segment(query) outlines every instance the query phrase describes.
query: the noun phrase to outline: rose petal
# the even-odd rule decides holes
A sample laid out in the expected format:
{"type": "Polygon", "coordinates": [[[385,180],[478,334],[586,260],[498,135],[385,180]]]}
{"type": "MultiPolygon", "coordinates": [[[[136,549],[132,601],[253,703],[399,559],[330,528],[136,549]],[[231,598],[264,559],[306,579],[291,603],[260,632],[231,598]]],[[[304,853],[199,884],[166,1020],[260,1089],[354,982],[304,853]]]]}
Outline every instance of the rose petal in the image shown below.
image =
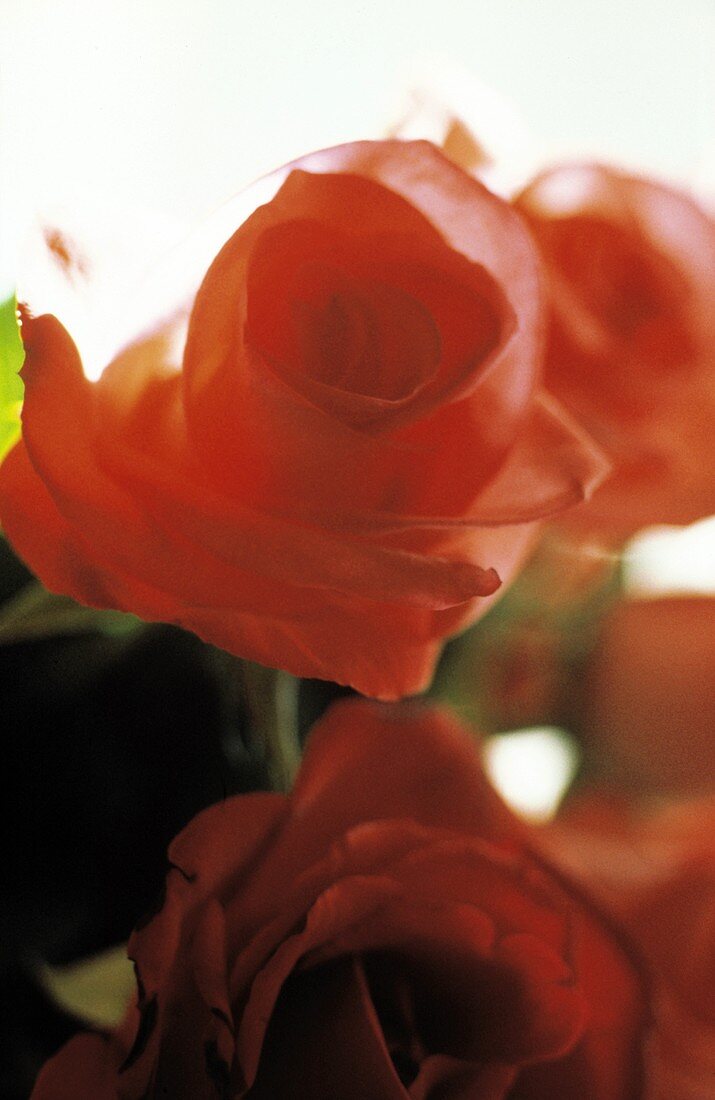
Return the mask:
{"type": "Polygon", "coordinates": [[[419,705],[390,707],[353,700],[336,703],[312,731],[293,795],[293,804],[303,832],[314,831],[316,851],[324,838],[338,835],[363,821],[386,817],[411,817],[423,824],[465,831],[486,838],[519,836],[521,829],[490,787],[479,766],[474,747],[458,723],[445,712],[419,705]],[[380,759],[380,769],[374,768],[374,760],[380,759]]]}
{"type": "Polygon", "coordinates": [[[482,491],[464,516],[433,515],[392,515],[378,511],[369,515],[335,517],[332,528],[351,534],[382,535],[411,530],[450,530],[529,523],[552,516],[590,497],[610,472],[611,464],[605,452],[600,449],[559,402],[542,390],[535,398],[518,439],[498,473],[482,491]]]}
{"type": "MultiPolygon", "coordinates": [[[[482,371],[476,363],[469,381],[451,399],[473,392],[470,439],[479,438],[479,454],[466,464],[449,464],[450,479],[436,465],[422,485],[439,476],[443,501],[467,475],[471,497],[514,439],[516,427],[533,391],[539,359],[541,312],[539,282],[531,244],[513,210],[451,165],[428,143],[358,143],[313,155],[283,171],[291,172],[275,200],[246,222],[218,256],[198,293],[190,327],[184,368],[190,431],[215,476],[244,476],[263,493],[287,500],[284,481],[300,479],[306,506],[335,508],[335,501],[380,507],[375,495],[385,494],[385,475],[410,471],[409,452],[418,446],[421,462],[427,461],[437,436],[442,447],[460,436],[437,411],[437,424],[420,426],[416,438],[407,440],[408,459],[383,441],[379,448],[362,436],[339,433],[342,462],[336,463],[336,424],[284,391],[273,392],[275,382],[251,368],[251,359],[240,346],[240,322],[229,302],[242,303],[248,258],[261,233],[278,220],[311,218],[327,225],[369,226],[370,232],[414,234],[440,241],[425,218],[453,248],[465,271],[464,257],[479,270],[482,289],[487,275],[491,287],[508,287],[510,309],[516,313],[516,327],[482,371]],[[273,446],[277,433],[283,441],[279,455],[273,446]],[[363,474],[356,485],[352,472],[357,467],[363,474]],[[242,381],[248,370],[253,384],[242,381]],[[463,222],[457,234],[455,220],[463,222]],[[242,401],[235,400],[238,385],[242,401]]],[[[447,334],[463,330],[467,322],[456,314],[444,327],[447,334]]],[[[409,512],[409,499],[399,506],[409,512]]]]}
{"type": "Polygon", "coordinates": [[[153,456],[120,449],[132,440],[121,439],[99,462],[90,449],[96,423],[93,386],[85,380],[73,344],[53,317],[33,320],[25,368],[25,442],[31,457],[63,514],[81,530],[90,524],[94,552],[116,562],[118,570],[143,571],[137,579],[201,606],[207,582],[181,559],[189,558],[209,572],[217,605],[241,606],[241,588],[248,589],[243,601],[266,612],[267,593],[255,594],[255,583],[240,574],[247,571],[296,582],[302,587],[331,587],[369,593],[374,599],[405,599],[429,607],[447,606],[494,590],[494,575],[470,563],[403,553],[373,544],[338,541],[322,529],[282,522],[278,516],[265,516],[218,497],[199,483],[193,486],[181,470],[160,464],[153,456]],[[141,556],[141,545],[150,546],[151,553],[141,556]],[[106,477],[102,465],[118,477],[106,477]]]}
{"type": "Polygon", "coordinates": [[[163,907],[153,919],[134,931],[128,945],[128,954],[138,965],[145,995],[158,990],[172,967],[185,923],[214,893],[219,893],[225,881],[242,872],[247,873],[266,850],[287,809],[285,796],[276,794],[254,794],[226,800],[203,811],[176,837],[169,849],[170,871],[167,877],[167,896],[163,907]]]}

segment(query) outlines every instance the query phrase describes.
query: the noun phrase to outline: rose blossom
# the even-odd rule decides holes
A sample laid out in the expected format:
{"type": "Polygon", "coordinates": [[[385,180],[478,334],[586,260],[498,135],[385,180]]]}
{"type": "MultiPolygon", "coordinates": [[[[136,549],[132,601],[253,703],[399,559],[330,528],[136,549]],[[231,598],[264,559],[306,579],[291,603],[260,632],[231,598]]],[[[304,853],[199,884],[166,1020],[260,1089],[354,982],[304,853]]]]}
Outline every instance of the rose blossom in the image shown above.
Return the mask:
{"type": "Polygon", "coordinates": [[[471,737],[446,714],[417,705],[397,709],[359,699],[337,703],[313,730],[293,793],[237,796],[201,813],[172,844],[163,908],[130,939],[129,952],[136,965],[139,999],[116,1034],[77,1036],[43,1069],[32,1100],[137,1100],[141,1097],[321,1100],[435,1100],[442,1097],[503,1100],[638,1100],[645,1005],[638,977],[620,942],[606,923],[527,851],[523,831],[484,780],[471,737]]]}
{"type": "Polygon", "coordinates": [[[613,462],[614,470],[589,505],[575,510],[568,520],[617,539],[651,523],[688,523],[715,511],[715,479],[712,474],[715,430],[715,223],[690,197],[662,184],[596,164],[575,164],[549,169],[535,179],[515,200],[540,245],[549,281],[551,318],[545,375],[545,386],[570,409],[602,445],[613,462]]]}
{"type": "Polygon", "coordinates": [[[602,459],[539,386],[543,314],[535,249],[517,213],[447,161],[428,143],[365,142],[314,154],[278,173],[274,198],[254,212],[218,253],[194,298],[186,340],[176,321],[167,321],[125,347],[95,384],[86,381],[73,340],[53,316],[25,317],[23,436],[0,473],[0,519],[13,545],[46,585],[91,605],[129,610],[146,619],[175,622],[235,654],[302,675],[335,680],[377,697],[392,698],[426,687],[442,640],[475,619],[522,560],[534,535],[534,521],[582,500],[602,474],[602,459]],[[171,358],[177,338],[184,344],[181,371],[171,358]]]}

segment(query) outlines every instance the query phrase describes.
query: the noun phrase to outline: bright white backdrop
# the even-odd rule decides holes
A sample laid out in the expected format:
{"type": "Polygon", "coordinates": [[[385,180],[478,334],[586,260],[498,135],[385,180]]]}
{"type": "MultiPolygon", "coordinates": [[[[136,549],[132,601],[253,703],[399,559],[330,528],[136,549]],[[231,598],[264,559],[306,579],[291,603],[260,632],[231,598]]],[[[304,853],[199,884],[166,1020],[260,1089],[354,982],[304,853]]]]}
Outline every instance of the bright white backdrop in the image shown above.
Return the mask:
{"type": "Polygon", "coordinates": [[[454,61],[511,101],[547,155],[597,155],[683,182],[710,187],[715,155],[715,4],[710,0],[275,0],[2,0],[0,134],[3,201],[3,280],[12,280],[18,232],[30,212],[85,202],[103,208],[108,219],[128,209],[185,225],[263,172],[310,149],[358,137],[379,136],[396,111],[405,88],[426,55],[454,61]]]}

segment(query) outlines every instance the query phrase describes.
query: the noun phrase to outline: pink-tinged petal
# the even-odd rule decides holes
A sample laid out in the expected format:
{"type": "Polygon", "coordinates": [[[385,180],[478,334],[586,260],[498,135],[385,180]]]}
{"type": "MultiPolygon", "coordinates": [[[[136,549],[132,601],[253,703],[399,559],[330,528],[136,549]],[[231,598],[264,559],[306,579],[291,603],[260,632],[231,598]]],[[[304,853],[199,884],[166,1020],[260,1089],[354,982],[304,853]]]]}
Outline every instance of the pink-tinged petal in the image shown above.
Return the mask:
{"type": "MultiPolygon", "coordinates": [[[[98,415],[105,425],[111,424],[124,428],[127,422],[140,416],[143,406],[151,403],[146,398],[153,388],[172,380],[180,381],[180,358],[177,364],[177,349],[181,349],[186,322],[186,311],[180,310],[151,329],[140,334],[118,352],[102,373],[96,385],[98,415]]],[[[137,435],[143,426],[156,428],[154,418],[149,416],[145,425],[137,425],[137,435]]]]}

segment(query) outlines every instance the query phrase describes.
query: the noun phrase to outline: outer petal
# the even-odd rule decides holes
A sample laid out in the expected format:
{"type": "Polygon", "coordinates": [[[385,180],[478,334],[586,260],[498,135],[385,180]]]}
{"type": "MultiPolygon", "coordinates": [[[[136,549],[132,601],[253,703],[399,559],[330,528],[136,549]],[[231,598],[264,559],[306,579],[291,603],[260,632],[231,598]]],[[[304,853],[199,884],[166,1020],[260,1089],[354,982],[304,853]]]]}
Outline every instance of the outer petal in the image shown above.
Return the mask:
{"type": "Polygon", "coordinates": [[[122,1097],[133,1100],[146,1094],[150,1081],[160,1096],[160,1086],[175,1088],[182,1068],[191,1070],[196,1090],[211,1090],[211,1064],[196,1053],[202,1031],[220,1049],[226,1023],[226,990],[221,990],[219,954],[223,946],[220,917],[214,912],[214,901],[231,879],[250,874],[252,867],[264,856],[286,810],[286,800],[282,795],[258,794],[227,800],[200,813],[171,844],[165,894],[160,912],[139,924],[130,938],[128,952],[136,967],[140,1015],[135,1022],[125,1021],[130,1034],[127,1054],[119,1076],[122,1097]],[[195,935],[199,945],[210,943],[210,957],[191,963],[184,953],[195,935]],[[183,1005],[179,1022],[172,1014],[175,1002],[183,1005]],[[179,1052],[184,1041],[188,1045],[185,1061],[179,1052]]]}
{"type": "Polygon", "coordinates": [[[502,466],[480,492],[465,516],[431,515],[393,515],[378,511],[368,515],[332,518],[332,526],[344,532],[383,535],[405,532],[444,531],[525,524],[549,517],[590,498],[610,472],[611,464],[607,456],[580,427],[561,404],[545,392],[539,392],[522,425],[520,434],[502,466]]]}
{"type": "Polygon", "coordinates": [[[628,1100],[645,1095],[644,1060],[647,1035],[651,1025],[645,985],[639,960],[618,928],[602,917],[588,896],[574,904],[572,890],[569,885],[573,918],[571,960],[589,1008],[589,1017],[583,1038],[572,1051],[558,1061],[540,1064],[524,1070],[514,1091],[514,1100],[550,1100],[555,1094],[567,1100],[628,1100]]]}
{"type": "Polygon", "coordinates": [[[159,915],[136,930],[129,942],[129,954],[137,963],[145,993],[151,994],[166,980],[175,961],[174,955],[184,928],[184,922],[210,898],[221,893],[228,881],[236,881],[241,874],[247,875],[266,853],[287,809],[286,797],[276,794],[256,794],[229,799],[202,812],[176,837],[169,849],[170,871],[167,876],[167,895],[159,915]]]}
{"type": "Polygon", "coordinates": [[[76,558],[72,529],[58,510],[44,483],[37,475],[30,461],[24,443],[20,440],[6,458],[0,467],[0,497],[3,527],[19,554],[33,563],[34,569],[50,589],[62,591],[70,584],[80,591],[81,579],[70,580],[75,571],[76,558]],[[41,530],[44,537],[37,538],[41,530]]]}
{"type": "Polygon", "coordinates": [[[544,834],[549,847],[596,895],[634,937],[651,967],[655,994],[655,1025],[649,1060],[651,1092],[659,1100],[699,1100],[708,1096],[715,1073],[715,1005],[712,994],[715,971],[715,864],[712,839],[715,822],[715,803],[712,798],[677,804],[659,810],[638,813],[636,807],[597,797],[569,809],[544,834]]]}
{"type": "MultiPolygon", "coordinates": [[[[270,917],[275,908],[275,899],[285,892],[285,882],[294,880],[314,864],[321,865],[334,840],[363,823],[391,819],[407,819],[425,826],[449,829],[490,840],[518,841],[524,830],[494,792],[480,768],[473,743],[460,725],[444,712],[418,704],[393,707],[360,700],[347,700],[335,703],[311,733],[291,800],[291,813],[274,844],[270,859],[255,870],[243,908],[230,922],[240,940],[241,935],[270,917]]],[[[383,864],[374,851],[371,868],[383,864]]],[[[315,890],[325,888],[321,878],[315,890]]]]}
{"type": "MultiPolygon", "coordinates": [[[[181,423],[165,437],[161,430],[163,418],[177,418],[172,376],[161,372],[161,361],[151,359],[155,371],[127,416],[109,395],[117,387],[116,375],[144,371],[144,363],[126,359],[109,368],[109,379],[95,387],[84,379],[74,345],[57,321],[49,316],[28,322],[27,357],[23,373],[26,389],[24,438],[33,463],[68,521],[82,531],[91,525],[93,549],[115,560],[118,569],[139,572],[139,580],[166,587],[179,598],[199,602],[207,587],[191,580],[203,553],[211,570],[211,582],[220,606],[228,599],[216,585],[240,590],[240,580],[228,568],[275,577],[307,587],[350,589],[430,607],[446,606],[493,590],[495,579],[470,562],[402,554],[373,543],[337,540],[326,529],[282,520],[280,514],[266,515],[224,497],[198,479],[181,447],[181,423]],[[184,555],[193,555],[193,566],[175,560],[183,545],[184,555]],[[150,545],[153,552],[141,557],[142,543],[150,545]]],[[[265,599],[253,599],[253,605],[265,610],[265,599]]]]}
{"type": "Polygon", "coordinates": [[[494,570],[479,568],[457,545],[439,553],[417,553],[358,537],[331,536],[325,529],[266,516],[226,500],[197,481],[176,443],[182,433],[161,428],[176,412],[173,376],[162,373],[157,360],[124,358],[122,368],[145,382],[135,399],[129,390],[119,408],[111,397],[119,364],[97,388],[85,380],[72,343],[57,322],[48,317],[28,322],[28,347],[25,445],[8,462],[0,479],[0,500],[6,526],[17,547],[50,586],[96,606],[117,606],[149,618],[176,622],[237,653],[302,674],[337,679],[386,698],[421,689],[429,678],[438,645],[429,615],[390,605],[394,603],[439,610],[492,593],[499,582],[494,570]],[[355,641],[373,621],[374,644],[355,655],[355,641]],[[48,524],[56,539],[47,540],[48,524]],[[147,416],[156,429],[149,433],[147,416]]]}
{"type": "Polygon", "coordinates": [[[514,949],[518,936],[494,944],[492,924],[488,914],[491,899],[485,889],[482,912],[478,904],[443,905],[438,898],[402,893],[398,869],[395,877],[343,878],[322,895],[308,913],[304,929],[283,941],[253,983],[243,1014],[237,1048],[248,1082],[253,1081],[262,1052],[266,1023],[291,972],[334,965],[333,960],[359,955],[369,960],[371,952],[396,954],[416,991],[417,1032],[427,1047],[478,1063],[518,1062],[560,1057],[571,1047],[583,1028],[583,998],[568,968],[548,946],[527,935],[528,948],[519,959],[514,949]],[[480,1015],[486,1002],[493,1014],[485,1019],[480,1015]]]}
{"type": "MultiPolygon", "coordinates": [[[[351,687],[368,696],[390,701],[425,690],[431,679],[444,634],[435,623],[436,616],[449,613],[432,613],[366,600],[351,600],[337,593],[311,594],[304,601],[304,609],[288,618],[270,618],[259,611],[228,616],[223,609],[200,608],[180,617],[178,622],[214,644],[269,666],[283,668],[298,676],[324,678],[351,687]]],[[[460,618],[449,620],[449,629],[462,627],[462,615],[476,616],[475,601],[459,606],[460,618]]]]}

